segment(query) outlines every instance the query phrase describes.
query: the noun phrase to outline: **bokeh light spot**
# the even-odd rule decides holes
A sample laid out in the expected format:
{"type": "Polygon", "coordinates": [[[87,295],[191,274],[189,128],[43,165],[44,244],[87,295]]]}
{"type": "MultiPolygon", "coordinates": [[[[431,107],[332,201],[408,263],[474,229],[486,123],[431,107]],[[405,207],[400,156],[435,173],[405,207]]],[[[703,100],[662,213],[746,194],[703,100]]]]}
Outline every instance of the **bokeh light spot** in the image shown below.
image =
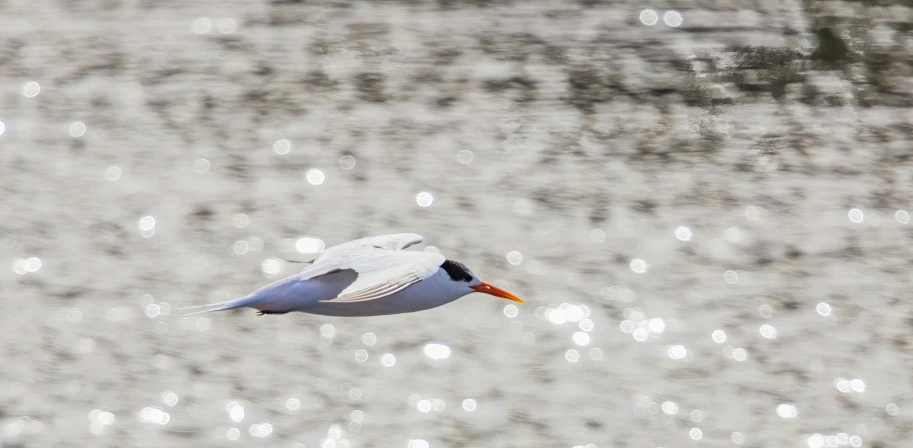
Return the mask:
{"type": "Polygon", "coordinates": [[[325,182],[326,178],[325,174],[321,170],[317,169],[311,169],[306,172],[306,178],[308,182],[312,185],[321,185],[325,182]]]}
{"type": "Polygon", "coordinates": [[[69,135],[74,138],[78,138],[83,136],[87,130],[86,125],[82,122],[77,121],[70,125],[69,130],[69,135]]]}
{"type": "Polygon", "coordinates": [[[672,27],[679,27],[683,22],[683,17],[679,12],[672,10],[663,13],[663,20],[666,25],[672,27]]]}
{"type": "Polygon", "coordinates": [[[434,199],[431,193],[427,192],[421,192],[416,195],[416,202],[419,206],[424,207],[428,207],[433,204],[434,199]]]}
{"type": "Polygon", "coordinates": [[[658,22],[659,18],[658,14],[654,11],[649,9],[642,10],[639,15],[639,18],[642,24],[649,26],[653,26],[658,22]]]}
{"type": "Polygon", "coordinates": [[[356,160],[353,156],[349,155],[344,155],[346,156],[341,157],[339,161],[340,167],[345,170],[349,170],[354,168],[356,164],[356,160]]]}

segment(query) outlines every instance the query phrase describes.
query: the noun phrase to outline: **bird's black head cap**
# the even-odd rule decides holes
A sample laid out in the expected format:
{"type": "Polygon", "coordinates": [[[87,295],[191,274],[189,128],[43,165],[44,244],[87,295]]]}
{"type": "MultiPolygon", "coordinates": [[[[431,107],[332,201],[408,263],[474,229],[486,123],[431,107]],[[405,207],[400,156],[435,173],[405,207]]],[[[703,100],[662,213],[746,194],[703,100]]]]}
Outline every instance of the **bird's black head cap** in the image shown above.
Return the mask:
{"type": "Polygon", "coordinates": [[[456,281],[469,282],[474,278],[466,266],[458,262],[450,260],[445,260],[441,266],[441,268],[445,270],[452,280],[456,281]]]}

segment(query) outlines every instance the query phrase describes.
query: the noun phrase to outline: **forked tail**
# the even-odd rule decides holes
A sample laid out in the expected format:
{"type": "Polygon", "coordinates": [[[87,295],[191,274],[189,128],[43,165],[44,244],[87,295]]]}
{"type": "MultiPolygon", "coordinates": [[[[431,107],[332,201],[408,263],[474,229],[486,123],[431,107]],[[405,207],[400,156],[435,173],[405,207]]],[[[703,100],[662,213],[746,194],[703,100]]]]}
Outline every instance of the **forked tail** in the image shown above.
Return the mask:
{"type": "Polygon", "coordinates": [[[207,304],[173,309],[173,311],[178,312],[196,310],[185,314],[180,314],[183,317],[218,311],[223,311],[247,307],[266,303],[263,296],[257,293],[235,299],[226,301],[207,304]]]}
{"type": "Polygon", "coordinates": [[[246,296],[226,301],[201,305],[173,309],[173,311],[193,311],[181,316],[189,316],[217,311],[222,311],[248,307],[253,307],[263,310],[271,306],[276,306],[282,304],[287,299],[290,294],[294,294],[296,286],[300,284],[298,277],[290,277],[275,282],[261,288],[246,296]]]}

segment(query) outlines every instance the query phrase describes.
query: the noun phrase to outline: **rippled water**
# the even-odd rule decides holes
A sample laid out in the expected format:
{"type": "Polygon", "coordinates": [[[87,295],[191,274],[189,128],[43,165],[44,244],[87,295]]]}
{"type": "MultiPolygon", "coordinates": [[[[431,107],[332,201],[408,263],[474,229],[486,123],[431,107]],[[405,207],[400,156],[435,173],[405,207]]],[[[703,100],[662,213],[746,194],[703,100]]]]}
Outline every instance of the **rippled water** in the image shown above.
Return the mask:
{"type": "Polygon", "coordinates": [[[0,446],[184,446],[401,447],[506,446],[529,447],[846,446],[897,447],[909,445],[911,380],[910,217],[913,177],[910,162],[910,7],[859,2],[799,2],[648,5],[638,2],[431,2],[5,2],[0,9],[0,446]],[[426,237],[422,246],[467,264],[477,275],[526,299],[522,306],[475,294],[428,312],[373,318],[335,318],[305,315],[259,316],[248,310],[180,318],[172,308],[234,298],[297,270],[325,247],[362,236],[411,231],[426,237]]]}

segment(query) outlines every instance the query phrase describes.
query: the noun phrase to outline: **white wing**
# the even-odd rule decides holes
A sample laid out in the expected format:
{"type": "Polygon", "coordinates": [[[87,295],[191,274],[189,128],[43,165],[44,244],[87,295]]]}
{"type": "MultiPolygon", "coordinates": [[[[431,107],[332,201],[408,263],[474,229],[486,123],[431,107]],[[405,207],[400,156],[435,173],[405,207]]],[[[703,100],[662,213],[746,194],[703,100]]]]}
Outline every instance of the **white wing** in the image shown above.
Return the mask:
{"type": "Polygon", "coordinates": [[[401,250],[422,242],[423,238],[419,235],[410,233],[403,233],[401,234],[393,234],[362,238],[327,248],[321,254],[314,262],[317,263],[330,261],[352,251],[367,249],[382,249],[390,251],[401,250]]]}
{"type": "Polygon", "coordinates": [[[397,234],[365,238],[336,246],[327,250],[317,259],[313,265],[303,270],[299,276],[303,279],[313,278],[335,271],[349,269],[356,271],[358,275],[357,280],[343,290],[336,298],[328,300],[335,303],[342,302],[357,302],[377,299],[391,295],[433,275],[445,260],[445,256],[431,252],[402,251],[402,249],[422,241],[420,235],[410,234],[397,234]]]}
{"type": "Polygon", "coordinates": [[[410,286],[435,274],[441,264],[445,261],[445,257],[437,253],[425,252],[412,252],[386,251],[384,253],[358,259],[348,267],[358,273],[358,279],[341,292],[332,302],[357,302],[377,299],[391,295],[403,290],[410,286]]]}

